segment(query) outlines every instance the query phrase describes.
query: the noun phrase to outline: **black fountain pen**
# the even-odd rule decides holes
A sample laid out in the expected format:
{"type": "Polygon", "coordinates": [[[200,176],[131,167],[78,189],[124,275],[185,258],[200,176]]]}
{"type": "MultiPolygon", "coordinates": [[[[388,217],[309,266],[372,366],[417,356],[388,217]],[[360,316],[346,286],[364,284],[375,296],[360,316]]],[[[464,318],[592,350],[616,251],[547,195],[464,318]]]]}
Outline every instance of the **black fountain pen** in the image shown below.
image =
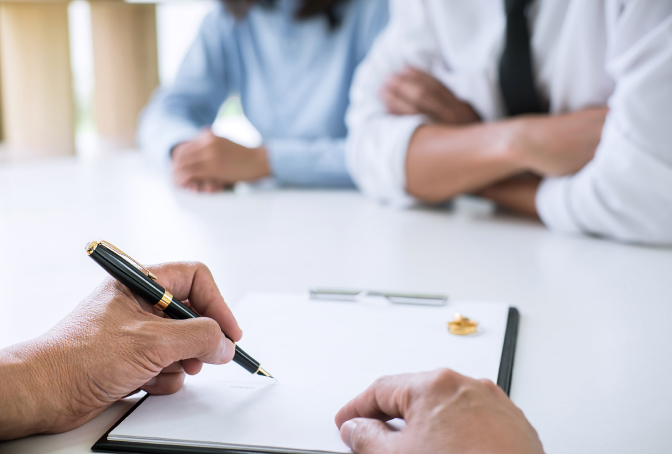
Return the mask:
{"type": "MultiPolygon", "coordinates": [[[[156,282],[156,276],[139,263],[113,245],[105,241],[92,241],[86,245],[86,253],[112,276],[137,294],[174,319],[186,319],[200,317],[195,312],[174,298],[172,294],[156,282]]],[[[264,370],[258,362],[236,345],[233,361],[251,373],[272,378],[270,374],[264,370]]]]}

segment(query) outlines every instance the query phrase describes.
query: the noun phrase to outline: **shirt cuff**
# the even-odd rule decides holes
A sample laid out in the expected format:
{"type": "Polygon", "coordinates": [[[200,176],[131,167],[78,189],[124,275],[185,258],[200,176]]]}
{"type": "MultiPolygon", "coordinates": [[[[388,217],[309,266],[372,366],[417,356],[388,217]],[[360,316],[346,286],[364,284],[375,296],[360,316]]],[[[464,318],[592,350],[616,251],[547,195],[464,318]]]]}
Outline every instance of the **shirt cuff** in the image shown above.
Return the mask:
{"type": "Polygon", "coordinates": [[[180,124],[167,124],[162,126],[160,131],[154,131],[150,134],[145,135],[139,134],[138,141],[141,147],[147,154],[151,160],[161,165],[168,165],[171,160],[171,150],[178,144],[194,139],[200,133],[200,128],[190,124],[178,123],[180,124]]]}
{"type": "Polygon", "coordinates": [[[574,216],[571,211],[571,207],[569,199],[572,177],[548,177],[543,180],[538,189],[535,198],[535,203],[537,211],[542,221],[550,230],[559,232],[570,233],[580,233],[581,229],[574,216]]]}
{"type": "Polygon", "coordinates": [[[353,183],[345,164],[345,140],[328,138],[312,140],[290,139],[265,139],[264,144],[268,154],[269,165],[274,179],[280,183],[313,186],[337,186],[352,187],[353,183]]]}
{"type": "Polygon", "coordinates": [[[411,139],[418,127],[426,123],[426,117],[418,115],[408,116],[397,119],[394,130],[392,132],[392,140],[396,145],[393,150],[392,159],[392,171],[393,179],[392,183],[397,190],[395,196],[396,200],[402,202],[408,202],[416,200],[408,194],[406,190],[406,164],[409,145],[411,139]]]}
{"type": "Polygon", "coordinates": [[[406,162],[408,149],[410,141],[417,128],[426,122],[426,118],[419,115],[414,116],[388,117],[382,120],[377,133],[369,133],[363,130],[357,133],[358,137],[350,143],[348,151],[348,164],[359,188],[366,194],[381,202],[402,208],[415,203],[416,199],[409,195],[406,190],[406,162]]]}

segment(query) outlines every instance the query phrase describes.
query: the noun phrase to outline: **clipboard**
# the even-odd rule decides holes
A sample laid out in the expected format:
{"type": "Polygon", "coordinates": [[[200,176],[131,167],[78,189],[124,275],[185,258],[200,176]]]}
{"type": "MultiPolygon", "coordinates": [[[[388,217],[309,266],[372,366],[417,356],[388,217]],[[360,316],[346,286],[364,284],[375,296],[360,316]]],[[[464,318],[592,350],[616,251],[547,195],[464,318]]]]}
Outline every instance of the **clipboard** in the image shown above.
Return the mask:
{"type": "MultiPolygon", "coordinates": [[[[254,346],[254,351],[264,355],[263,340],[259,334],[263,331],[264,326],[272,326],[262,322],[258,323],[262,327],[255,327],[254,320],[260,318],[259,309],[274,313],[265,315],[270,321],[285,308],[290,308],[288,317],[293,317],[292,312],[310,311],[305,320],[320,314],[330,316],[332,321],[337,314],[369,314],[369,320],[384,318],[379,315],[391,310],[407,320],[410,314],[416,314],[416,318],[410,321],[415,324],[432,323],[442,314],[446,316],[454,310],[470,316],[479,321],[484,319],[486,313],[498,311],[497,325],[500,321],[503,326],[493,326],[495,318],[485,328],[486,332],[471,338],[467,336],[445,337],[450,342],[457,342],[461,345],[469,346],[471,342],[485,344],[489,335],[497,336],[498,357],[494,358],[494,346],[485,356],[491,364],[487,367],[478,369],[498,384],[508,395],[510,390],[520,314],[516,308],[500,303],[455,303],[443,308],[419,307],[396,307],[392,309],[385,309],[385,304],[392,306],[390,302],[360,301],[355,303],[311,301],[306,295],[268,294],[253,294],[236,307],[236,315],[246,331],[246,336],[257,336],[257,342],[254,346]],[[480,314],[478,319],[475,314],[480,314]]],[[[206,441],[204,436],[197,444],[185,445],[185,441],[171,442],[171,438],[149,437],[157,435],[155,429],[147,428],[147,435],[151,441],[134,439],[129,434],[125,440],[120,435],[133,433],[134,424],[147,420],[140,414],[151,410],[153,404],[161,414],[161,418],[166,419],[166,411],[159,409],[172,407],[161,407],[161,400],[165,396],[154,396],[146,395],[139,401],[96,442],[91,449],[96,452],[133,453],[166,453],[181,454],[192,453],[269,454],[337,453],[348,452],[344,450],[314,449],[296,449],[267,445],[261,446],[255,445],[255,441],[249,444],[235,444],[223,445],[206,441]],[[126,432],[120,430],[125,427],[126,432]]],[[[237,375],[237,369],[233,366],[213,366],[211,370],[217,373],[224,370],[234,377],[217,384],[217,388],[209,387],[191,389],[194,394],[190,397],[187,395],[177,396],[181,393],[187,393],[190,386],[189,378],[185,383],[185,388],[174,395],[172,402],[178,405],[200,398],[207,402],[207,396],[202,396],[208,389],[212,390],[240,379],[241,375],[237,375]]],[[[281,384],[287,373],[280,367],[282,358],[260,358],[271,372],[278,376],[281,384]],[[272,359],[278,360],[278,364],[273,364],[272,359]]],[[[324,429],[337,431],[333,422],[334,410],[329,421],[330,427],[324,429]]],[[[349,392],[349,399],[364,390],[366,386],[360,386],[357,392],[349,392]]],[[[178,419],[184,411],[184,406],[175,410],[178,419]]],[[[426,369],[416,370],[417,372],[434,369],[433,364],[426,369]]],[[[259,405],[264,405],[264,398],[255,401],[259,405]]],[[[264,391],[270,396],[276,389],[266,388],[272,391],[264,391]]],[[[172,397],[168,396],[164,401],[170,403],[172,397]]],[[[377,328],[380,332],[384,332],[385,326],[377,328]]],[[[464,368],[466,363],[462,362],[457,366],[464,368]]],[[[297,378],[289,376],[286,381],[290,381],[297,378]]],[[[423,362],[416,361],[414,368],[423,362]]],[[[444,366],[454,368],[450,363],[444,366]]],[[[221,424],[226,427],[226,420],[221,424]]],[[[324,385],[333,390],[333,382],[331,387],[324,385]]],[[[167,421],[168,425],[172,426],[171,422],[167,421]]],[[[365,323],[361,321],[352,323],[365,323]]]]}

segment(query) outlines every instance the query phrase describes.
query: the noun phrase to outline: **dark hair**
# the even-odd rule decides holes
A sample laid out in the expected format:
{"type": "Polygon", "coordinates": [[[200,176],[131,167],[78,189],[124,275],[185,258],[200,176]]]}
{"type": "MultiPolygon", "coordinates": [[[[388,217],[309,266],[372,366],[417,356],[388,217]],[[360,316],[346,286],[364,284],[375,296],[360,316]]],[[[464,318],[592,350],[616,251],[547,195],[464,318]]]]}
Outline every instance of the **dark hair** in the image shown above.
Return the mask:
{"type": "MultiPolygon", "coordinates": [[[[300,5],[295,14],[296,20],[304,20],[318,15],[323,14],[327,17],[330,26],[333,30],[340,24],[341,18],[337,10],[338,4],[342,3],[346,0],[301,0],[300,5]]],[[[251,7],[257,4],[267,7],[271,7],[275,5],[275,0],[221,0],[235,17],[242,18],[247,14],[251,7]]]]}

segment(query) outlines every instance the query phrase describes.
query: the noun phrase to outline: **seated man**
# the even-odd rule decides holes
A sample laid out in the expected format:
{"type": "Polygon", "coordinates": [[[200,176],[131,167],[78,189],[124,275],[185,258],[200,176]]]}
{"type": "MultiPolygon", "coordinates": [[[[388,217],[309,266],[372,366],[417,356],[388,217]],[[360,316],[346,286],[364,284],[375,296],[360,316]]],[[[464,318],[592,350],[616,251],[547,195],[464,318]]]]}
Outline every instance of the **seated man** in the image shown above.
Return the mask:
{"type": "Polygon", "coordinates": [[[648,0],[588,2],[581,0],[506,0],[461,2],[393,0],[390,23],[356,72],[347,119],[349,130],[347,161],[354,180],[364,192],[377,199],[395,203],[413,200],[436,202],[464,193],[478,193],[512,209],[540,217],[550,229],[562,232],[581,232],[629,242],[672,244],[672,56],[672,2],[648,0]]]}
{"type": "MultiPolygon", "coordinates": [[[[162,313],[138,298],[114,280],[108,279],[61,322],[41,337],[0,350],[0,441],[40,433],[59,433],[78,427],[95,417],[114,402],[141,389],[154,394],[169,394],[181,389],[185,374],[198,374],[203,363],[222,364],[232,360],[235,346],[223,333],[235,341],[241,340],[242,332],[220,293],[208,269],[200,263],[163,264],[152,268],[160,283],[172,289],[176,298],[189,301],[204,317],[187,320],[174,320],[162,317],[162,313]]],[[[470,379],[448,370],[430,373],[383,378],[343,408],[336,417],[344,441],[357,453],[436,453],[497,452],[501,454],[539,454],[543,452],[538,436],[521,412],[493,382],[470,379]],[[380,421],[396,417],[406,418],[406,429],[393,433],[380,421]]]]}
{"type": "Polygon", "coordinates": [[[279,182],[300,185],[352,186],[345,164],[345,115],[350,85],[356,65],[364,58],[378,33],[387,22],[387,0],[222,0],[217,9],[206,17],[196,39],[184,60],[172,86],[158,91],[141,117],[138,135],[139,145],[160,161],[168,162],[172,158],[173,177],[178,185],[197,191],[216,192],[231,184],[273,176],[279,182]],[[263,146],[248,148],[213,134],[210,129],[224,100],[232,94],[239,94],[246,115],[263,137],[263,146]]]}

